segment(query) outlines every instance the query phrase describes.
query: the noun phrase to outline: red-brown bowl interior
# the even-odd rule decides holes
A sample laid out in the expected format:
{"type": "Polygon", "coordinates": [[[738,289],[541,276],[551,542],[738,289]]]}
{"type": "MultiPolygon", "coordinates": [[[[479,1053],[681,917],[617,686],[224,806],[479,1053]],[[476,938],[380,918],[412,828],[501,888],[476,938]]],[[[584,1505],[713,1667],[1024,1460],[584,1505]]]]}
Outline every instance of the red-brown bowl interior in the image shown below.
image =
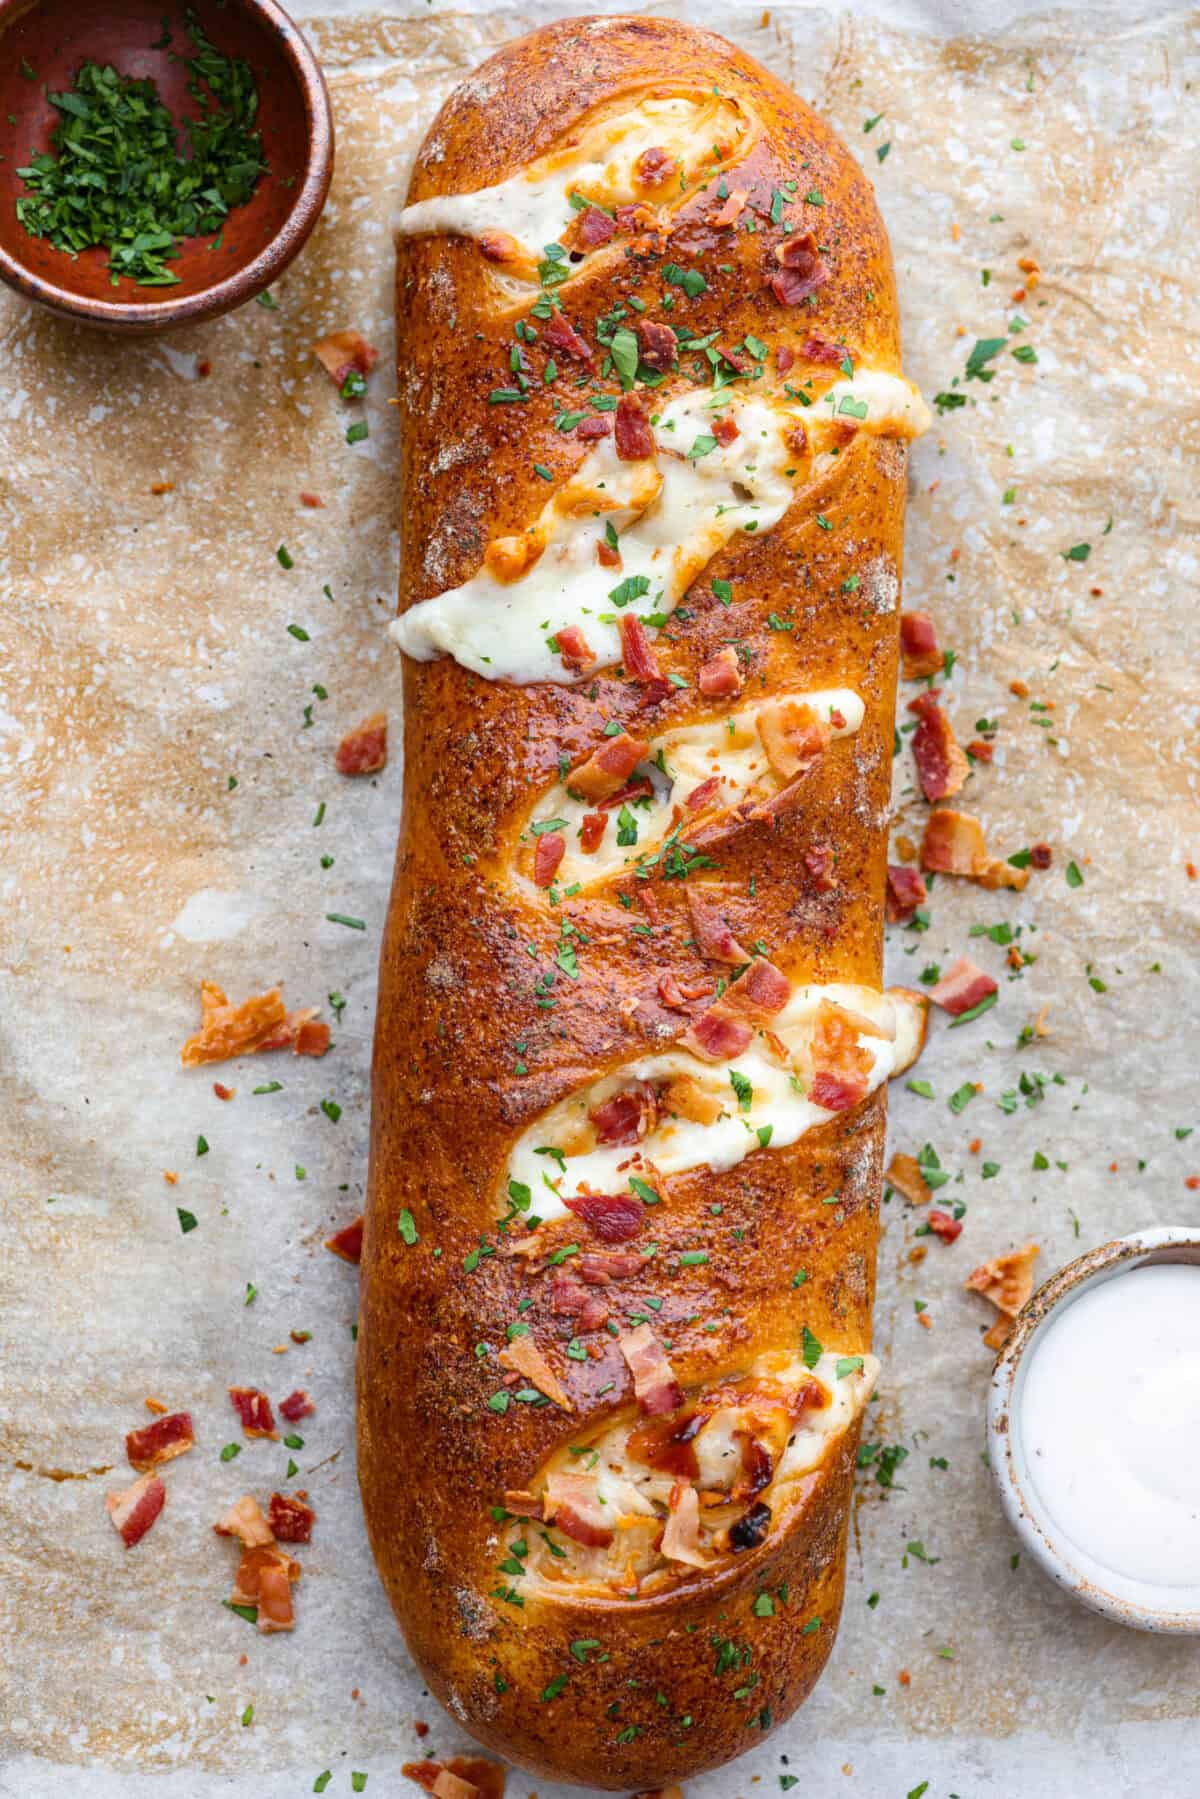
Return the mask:
{"type": "Polygon", "coordinates": [[[165,310],[175,318],[205,316],[226,306],[197,302],[233,281],[232,305],[260,290],[297,251],[320,210],[328,184],[331,138],[323,84],[314,63],[307,83],[297,69],[310,56],[296,29],[275,6],[262,7],[250,0],[191,0],[196,21],[219,51],[248,61],[259,89],[258,121],[268,168],[250,201],[227,215],[218,249],[210,247],[216,234],[182,242],[180,256],[167,264],[181,281],[166,287],[139,287],[125,277],[114,288],[103,247],[72,256],[27,233],[16,217],[15,201],[28,190],[16,172],[38,152],[52,148],[49,137],[59,117],[45,93],[69,88],[83,60],[111,63],[124,75],[155,80],[161,99],[178,119],[196,113],[185,68],[169,54],[191,54],[182,4],[157,0],[11,0],[0,11],[0,275],[33,297],[77,316],[105,316],[99,322],[136,324],[128,312],[142,313],[145,324],[166,323],[165,310]],[[323,154],[326,167],[318,196],[313,194],[313,158],[323,154]],[[165,15],[171,25],[173,44],[155,49],[165,15]],[[275,244],[278,252],[262,270],[251,268],[275,244]],[[34,69],[36,81],[21,74],[22,59],[34,69]]]}

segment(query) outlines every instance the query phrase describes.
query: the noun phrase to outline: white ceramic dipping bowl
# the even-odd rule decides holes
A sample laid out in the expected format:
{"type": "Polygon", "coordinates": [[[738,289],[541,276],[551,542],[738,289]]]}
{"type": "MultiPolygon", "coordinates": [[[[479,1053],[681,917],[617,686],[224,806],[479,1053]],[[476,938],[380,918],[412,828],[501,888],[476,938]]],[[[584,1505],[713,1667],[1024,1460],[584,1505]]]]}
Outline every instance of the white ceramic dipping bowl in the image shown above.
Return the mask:
{"type": "Polygon", "coordinates": [[[1034,1294],[1017,1319],[993,1371],[988,1403],[988,1456],[1006,1514],[1020,1539],[1048,1575],[1083,1604],[1117,1622],[1136,1629],[1182,1635],[1200,1635],[1200,1585],[1159,1585],[1123,1574],[1094,1559],[1054,1521],[1040,1495],[1026,1457],[1022,1431],[1022,1394],[1040,1336],[1084,1293],[1112,1280],[1137,1280],[1139,1270],[1169,1262],[1200,1267],[1200,1230],[1168,1227],[1145,1231],[1101,1245],[1063,1268],[1034,1294]]]}

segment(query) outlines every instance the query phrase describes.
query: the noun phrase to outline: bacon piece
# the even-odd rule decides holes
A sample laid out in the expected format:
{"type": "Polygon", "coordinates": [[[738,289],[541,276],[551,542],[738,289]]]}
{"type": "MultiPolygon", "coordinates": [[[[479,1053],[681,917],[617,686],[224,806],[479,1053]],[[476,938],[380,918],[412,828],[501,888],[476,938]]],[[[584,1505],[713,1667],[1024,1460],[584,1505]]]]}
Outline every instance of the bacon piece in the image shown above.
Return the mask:
{"type": "Polygon", "coordinates": [[[201,984],[202,1030],[186,1041],[181,1051],[181,1062],[188,1067],[228,1060],[241,1055],[289,1047],[299,1054],[322,1054],[329,1044],[328,1026],[312,1024],[317,1017],[317,1007],[287,1013],[278,987],[265,994],[252,996],[238,1005],[230,1005],[222,988],[207,980],[201,984]]]}
{"type": "Polygon", "coordinates": [[[826,893],[835,890],[838,884],[833,873],[835,857],[832,847],[827,843],[819,843],[812,846],[804,855],[804,863],[817,892],[826,893]]]}
{"type": "Polygon", "coordinates": [[[607,814],[601,810],[585,814],[580,827],[580,845],[583,852],[587,854],[593,853],[599,846],[605,834],[608,821],[607,814]]]}
{"type": "Polygon", "coordinates": [[[363,720],[342,738],[335,755],[335,767],[340,774],[353,777],[377,773],[385,767],[388,753],[387,734],[387,714],[377,711],[363,720]]]}
{"type": "Polygon", "coordinates": [[[769,285],[780,304],[791,306],[798,304],[815,292],[830,278],[830,271],[821,259],[815,239],[810,233],[792,235],[775,247],[774,256],[781,266],[778,272],[771,275],[769,285]]]}
{"type": "Polygon", "coordinates": [[[589,1292],[586,1286],[572,1277],[556,1274],[551,1287],[551,1307],[556,1314],[577,1317],[578,1329],[583,1332],[599,1329],[607,1322],[609,1308],[598,1296],[589,1292]]]}
{"type": "Polygon", "coordinates": [[[315,1405],[306,1391],[302,1389],[297,1389],[283,1400],[279,1406],[280,1415],[290,1423],[295,1423],[308,1416],[314,1415],[316,1410],[315,1405]]]}
{"type": "Polygon", "coordinates": [[[249,1550],[269,1545],[273,1542],[273,1533],[255,1498],[246,1494],[234,1504],[218,1521],[213,1528],[216,1534],[224,1536],[236,1536],[245,1548],[249,1550]]]}
{"type": "Polygon", "coordinates": [[[989,764],[993,761],[995,747],[993,743],[977,738],[971,740],[966,747],[966,752],[968,759],[989,764]]]}
{"type": "Polygon", "coordinates": [[[547,1480],[543,1500],[548,1520],[578,1543],[588,1547],[608,1547],[613,1540],[614,1532],[610,1525],[611,1514],[601,1505],[596,1476],[586,1474],[551,1474],[547,1480]]]}
{"type": "Polygon", "coordinates": [[[640,1410],[649,1415],[674,1411],[682,1405],[684,1396],[667,1357],[650,1324],[642,1324],[631,1332],[620,1333],[618,1344],[629,1368],[640,1410]]]}
{"type": "Polygon", "coordinates": [[[324,1242],[324,1247],[348,1263],[359,1265],[361,1258],[364,1223],[364,1217],[361,1213],[350,1225],[344,1227],[324,1242]]]}
{"type": "Polygon", "coordinates": [[[660,1103],[665,1113],[703,1124],[711,1123],[721,1114],[723,1107],[719,1097],[705,1090],[692,1075],[681,1074],[673,1077],[663,1094],[660,1103]]]}
{"type": "Polygon", "coordinates": [[[677,335],[671,327],[658,321],[642,320],[636,325],[641,361],[651,368],[662,373],[670,372],[677,355],[677,335]]]}
{"type": "Polygon", "coordinates": [[[294,1613],[292,1604],[290,1575],[287,1567],[273,1563],[261,1567],[259,1578],[257,1628],[261,1635],[292,1631],[294,1625],[294,1613]]]}
{"type": "Polygon", "coordinates": [[[634,172],[639,181],[648,186],[656,187],[664,184],[677,168],[677,160],[669,151],[661,147],[650,147],[640,153],[634,164],[634,172]]]}
{"type": "Polygon", "coordinates": [[[616,234],[618,226],[615,218],[596,205],[589,205],[580,215],[575,236],[576,246],[583,250],[592,250],[609,242],[616,234]]]}
{"type": "Polygon", "coordinates": [[[681,987],[675,977],[669,973],[664,973],[658,978],[657,989],[658,997],[665,1008],[682,1012],[687,1010],[686,1003],[681,987]]]}
{"type": "Polygon", "coordinates": [[[554,313],[544,326],[542,332],[542,342],[557,354],[569,357],[589,367],[594,364],[595,354],[589,343],[573,325],[560,313],[554,313]]]}
{"type": "Polygon", "coordinates": [[[686,892],[693,933],[700,954],[706,958],[734,965],[750,963],[754,958],[737,941],[718,904],[708,898],[702,890],[689,887],[686,892]]]}
{"type": "Polygon", "coordinates": [[[114,1529],[118,1532],[127,1548],[132,1547],[144,1537],[159,1516],[165,1502],[165,1486],[156,1474],[146,1473],[122,1492],[106,1495],[105,1505],[114,1529]]]}
{"type": "Polygon", "coordinates": [[[1028,883],[1029,869],[1019,869],[988,855],[981,825],[973,815],[942,808],[933,812],[927,821],[920,851],[921,865],[925,870],[965,876],[992,890],[1004,886],[1019,891],[1028,883]]]}
{"type": "Polygon", "coordinates": [[[709,221],[714,228],[722,229],[734,226],[749,198],[748,190],[735,189],[730,191],[717,213],[709,221]]]}
{"type": "Polygon", "coordinates": [[[610,435],[613,428],[611,415],[596,414],[583,417],[574,429],[574,436],[585,441],[598,440],[610,435]]]}
{"type": "Polygon", "coordinates": [[[928,1213],[927,1222],[931,1232],[947,1243],[955,1241],[962,1231],[963,1227],[962,1221],[936,1208],[928,1213]]]}
{"type": "Polygon", "coordinates": [[[481,1757],[455,1756],[444,1762],[430,1761],[403,1764],[402,1773],[435,1795],[435,1799],[504,1799],[505,1783],[505,1768],[481,1757]],[[459,1789],[438,1788],[437,1782],[448,1774],[459,1781],[459,1789]]]}
{"type": "Polygon", "coordinates": [[[572,1401],[549,1365],[545,1356],[530,1334],[516,1337],[499,1352],[497,1359],[502,1366],[521,1375],[555,1404],[565,1411],[572,1411],[574,1407],[572,1401]]]}
{"type": "Polygon", "coordinates": [[[519,241],[509,233],[499,230],[485,230],[480,235],[478,242],[481,255],[488,261],[502,265],[520,260],[523,253],[519,241]]]}
{"type": "Polygon", "coordinates": [[[686,809],[693,812],[702,810],[706,806],[716,797],[721,784],[720,777],[714,775],[696,786],[688,795],[685,801],[686,809]]]}
{"type": "Polygon", "coordinates": [[[568,626],[557,630],[554,634],[562,662],[567,669],[576,671],[581,670],[593,660],[593,654],[581,628],[577,626],[568,626]]]}
{"type": "Polygon", "coordinates": [[[506,1490],[504,1498],[504,1508],[515,1516],[538,1521],[542,1520],[544,1513],[542,1499],[524,1490],[506,1490]]]}
{"type": "Polygon", "coordinates": [[[717,1011],[722,1001],[718,1001],[696,1019],[690,1029],[681,1040],[681,1046],[707,1061],[716,1062],[732,1060],[747,1048],[753,1037],[753,1028],[743,1020],[717,1011]]]}
{"type": "Polygon", "coordinates": [[[645,1223],[645,1206],[634,1194],[608,1195],[588,1193],[564,1198],[563,1202],[571,1212],[582,1220],[600,1241],[612,1243],[625,1242],[639,1234],[645,1223]]]}
{"type": "Polygon", "coordinates": [[[807,337],[801,346],[801,355],[808,361],[831,366],[841,366],[849,353],[846,348],[818,334],[814,334],[807,337]]]}
{"type": "Polygon", "coordinates": [[[644,626],[640,618],[633,614],[625,613],[620,617],[619,626],[622,648],[622,658],[627,673],[632,680],[641,681],[661,680],[661,671],[644,626]]]}
{"type": "Polygon", "coordinates": [[[860,1022],[844,1008],[824,1000],[819,1005],[814,1026],[810,1053],[814,1072],[808,1095],[813,1103],[835,1113],[848,1109],[861,1101],[867,1094],[874,1059],[859,1043],[860,1022]]]}
{"type": "Polygon", "coordinates": [[[635,1144],[654,1127],[657,1119],[657,1104],[654,1090],[647,1082],[639,1081],[616,1093],[588,1113],[600,1143],[608,1145],[635,1144]]]}
{"type": "Polygon", "coordinates": [[[796,358],[796,351],[791,347],[784,344],[776,348],[776,365],[779,375],[786,375],[793,368],[796,358]]]}
{"type": "Polygon", "coordinates": [[[698,679],[699,691],[707,697],[733,697],[742,691],[743,680],[737,651],[727,646],[700,668],[698,679]]]}
{"type": "Polygon", "coordinates": [[[260,1390],[240,1387],[229,1387],[228,1392],[232,1404],[240,1418],[245,1435],[252,1438],[278,1438],[270,1401],[267,1395],[260,1390]]]}
{"type": "Polygon", "coordinates": [[[620,551],[608,543],[604,537],[596,540],[596,557],[601,566],[614,569],[620,567],[622,560],[620,551]]]}
{"type": "Polygon", "coordinates": [[[927,1204],[932,1197],[932,1190],[926,1180],[919,1162],[911,1155],[899,1152],[894,1154],[885,1172],[885,1180],[914,1206],[927,1204]]]}
{"type": "Polygon", "coordinates": [[[591,1286],[607,1286],[616,1280],[627,1279],[644,1271],[646,1265],[645,1259],[639,1252],[591,1253],[580,1256],[575,1264],[581,1280],[591,1286]]]}
{"type": "Polygon", "coordinates": [[[1001,1315],[982,1340],[991,1348],[999,1350],[1008,1334],[1013,1319],[1033,1294],[1033,1265],[1039,1253],[1039,1245],[1029,1242],[1020,1249],[992,1259],[980,1265],[968,1276],[964,1286],[980,1293],[996,1306],[1001,1315]]]}
{"type": "Polygon", "coordinates": [[[1051,846],[1043,842],[1039,842],[1031,846],[1030,856],[1031,866],[1039,870],[1046,870],[1052,865],[1053,853],[1051,846]]]}
{"type": "Polygon", "coordinates": [[[356,372],[366,378],[371,372],[379,358],[379,351],[369,344],[356,330],[342,330],[326,336],[312,346],[313,352],[340,390],[350,374],[356,372]]]}
{"type": "Polygon", "coordinates": [[[489,542],[484,552],[484,566],[496,581],[508,585],[520,580],[540,558],[545,548],[545,538],[535,528],[527,532],[497,537],[489,542]]]}
{"type": "Polygon", "coordinates": [[[670,1494],[670,1510],[661,1545],[662,1552],[669,1560],[698,1568],[708,1567],[711,1559],[700,1547],[699,1526],[699,1496],[695,1487],[689,1484],[676,1483],[670,1494]]]}
{"type": "Polygon", "coordinates": [[[911,680],[939,673],[943,666],[943,655],[938,645],[934,621],[929,613],[918,610],[902,612],[900,630],[903,678],[911,680]]]}
{"type": "Polygon", "coordinates": [[[751,963],[745,974],[729,988],[719,1003],[729,1002],[736,1011],[761,1023],[783,1010],[790,998],[791,988],[785,976],[766,957],[758,956],[751,963]]]}
{"type": "Polygon", "coordinates": [[[311,491],[301,489],[299,496],[301,504],[311,509],[324,509],[325,502],[319,495],[311,491]]]}
{"type": "Polygon", "coordinates": [[[592,802],[602,802],[616,795],[628,780],[637,764],[647,754],[650,747],[648,741],[636,738],[624,730],[617,735],[605,739],[601,747],[568,774],[566,784],[570,792],[592,802]]]}
{"type": "Polygon", "coordinates": [[[789,783],[808,773],[825,752],[832,734],[830,725],[819,719],[811,705],[794,700],[783,700],[760,708],[756,718],[756,728],[773,771],[782,782],[789,783]]]}
{"type": "Polygon", "coordinates": [[[969,772],[969,764],[954,735],[949,719],[932,694],[924,694],[910,704],[909,710],[919,713],[919,723],[912,739],[912,751],[923,793],[928,800],[935,801],[951,797],[961,789],[969,772]]]}
{"type": "Polygon", "coordinates": [[[536,841],[533,865],[533,879],[536,885],[542,888],[549,888],[566,851],[566,838],[561,832],[541,834],[536,841]]]}
{"type": "Polygon", "coordinates": [[[901,864],[889,864],[887,868],[886,903],[886,918],[889,923],[906,923],[912,919],[917,908],[925,902],[928,896],[925,882],[918,870],[901,864]]]}
{"type": "Polygon", "coordinates": [[[641,460],[655,455],[655,440],[643,402],[636,393],[622,393],[615,412],[615,443],[618,457],[623,460],[641,460]]]}
{"type": "Polygon", "coordinates": [[[998,990],[998,984],[992,976],[980,968],[968,957],[961,957],[929,991],[928,998],[954,1017],[960,1016],[998,990]]]}
{"type": "Polygon", "coordinates": [[[127,1433],[125,1440],[127,1457],[132,1467],[139,1473],[145,1473],[192,1449],[195,1443],[192,1419],[186,1411],[158,1417],[151,1425],[127,1433]]]}
{"type": "Polygon", "coordinates": [[[268,1518],[271,1529],[278,1542],[310,1542],[316,1515],[312,1508],[294,1496],[287,1496],[274,1492],[269,1500],[268,1518]]]}
{"type": "MultiPolygon", "coordinates": [[[[735,421],[729,414],[717,419],[712,423],[711,432],[717,443],[723,447],[727,447],[739,437],[740,433],[735,421]]],[[[733,360],[726,351],[726,360],[733,360]]]]}
{"type": "Polygon", "coordinates": [[[753,1038],[753,1026],[766,1023],[786,1005],[790,994],[790,987],[785,977],[765,958],[756,956],[741,978],[733,983],[695,1022],[681,1040],[681,1046],[708,1061],[716,1062],[729,1060],[741,1053],[753,1038]]]}

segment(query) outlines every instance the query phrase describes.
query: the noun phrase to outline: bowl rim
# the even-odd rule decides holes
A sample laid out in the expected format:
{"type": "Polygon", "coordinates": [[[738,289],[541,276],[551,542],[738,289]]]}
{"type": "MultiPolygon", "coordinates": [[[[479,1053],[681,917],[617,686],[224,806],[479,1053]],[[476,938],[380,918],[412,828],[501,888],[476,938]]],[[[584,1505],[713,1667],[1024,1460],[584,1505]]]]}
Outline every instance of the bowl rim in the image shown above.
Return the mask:
{"type": "Polygon", "coordinates": [[[1178,1263],[1200,1266],[1200,1227],[1166,1226],[1147,1229],[1100,1245],[1067,1264],[1041,1286],[1022,1309],[996,1361],[990,1381],[987,1412],[987,1455],[1005,1513],[1016,1534],[1046,1574],[1086,1607],[1130,1628],[1177,1635],[1200,1635],[1200,1585],[1174,1589],[1124,1576],[1087,1556],[1050,1517],[1025,1466],[1018,1421],[1026,1355],[1048,1321],[1087,1290],[1145,1266],[1178,1263]],[[1183,1603],[1169,1601],[1174,1592],[1183,1603]]]}
{"type": "MultiPolygon", "coordinates": [[[[264,291],[301,250],[321,214],[333,175],[334,131],[329,95],[319,61],[297,24],[276,0],[237,0],[238,4],[273,27],[298,86],[306,115],[307,129],[304,174],[286,218],[274,236],[252,260],[214,284],[187,295],[151,300],[109,300],[79,293],[33,272],[0,243],[0,279],[29,299],[64,317],[104,327],[150,332],[210,319],[245,303],[264,291]]],[[[0,36],[16,16],[36,11],[40,0],[0,0],[0,36]]]]}

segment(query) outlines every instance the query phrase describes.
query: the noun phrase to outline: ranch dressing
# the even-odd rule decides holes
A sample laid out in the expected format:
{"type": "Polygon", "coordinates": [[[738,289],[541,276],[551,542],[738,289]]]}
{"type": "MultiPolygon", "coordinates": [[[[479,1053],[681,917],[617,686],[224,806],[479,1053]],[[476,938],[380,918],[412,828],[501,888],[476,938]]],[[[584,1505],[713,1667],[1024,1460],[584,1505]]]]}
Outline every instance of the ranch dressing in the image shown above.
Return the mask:
{"type": "Polygon", "coordinates": [[[1054,1524],[1097,1562],[1128,1578],[1164,1586],[1200,1585],[1200,1266],[1160,1263],[1118,1275],[1087,1290],[1052,1319],[1034,1342],[1020,1400],[1019,1426],[1025,1459],[1042,1504],[1054,1524]]]}

